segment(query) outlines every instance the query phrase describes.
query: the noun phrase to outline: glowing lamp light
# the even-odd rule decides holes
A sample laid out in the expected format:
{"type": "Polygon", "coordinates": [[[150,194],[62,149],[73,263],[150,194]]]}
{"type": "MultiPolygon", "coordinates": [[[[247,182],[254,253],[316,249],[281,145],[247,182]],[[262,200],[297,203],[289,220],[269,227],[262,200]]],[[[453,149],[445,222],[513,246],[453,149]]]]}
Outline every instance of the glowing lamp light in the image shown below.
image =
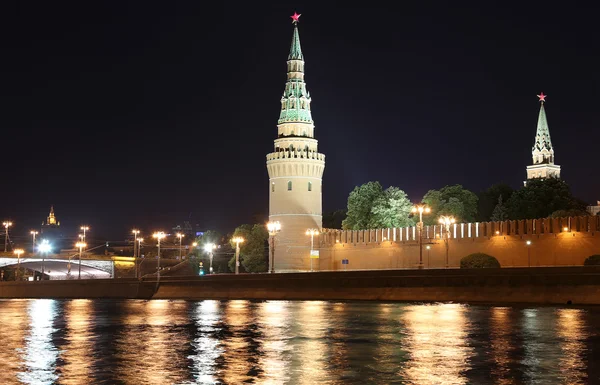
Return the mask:
{"type": "Polygon", "coordinates": [[[269,232],[270,233],[272,234],[280,231],[281,229],[281,225],[279,221],[275,221],[277,222],[271,222],[267,223],[267,228],[269,232]]]}
{"type": "Polygon", "coordinates": [[[242,243],[244,242],[244,238],[240,237],[234,237],[232,240],[233,242],[237,244],[242,243]]]}
{"type": "Polygon", "coordinates": [[[426,247],[427,250],[430,250],[431,248],[430,244],[429,246],[428,244],[426,247]]]}
{"type": "Polygon", "coordinates": [[[497,231],[495,232],[497,236],[498,235],[500,234],[500,231],[497,231]]]}
{"type": "Polygon", "coordinates": [[[204,250],[208,253],[212,252],[216,247],[213,243],[208,243],[204,245],[204,250]]]}
{"type": "Polygon", "coordinates": [[[78,248],[84,248],[88,245],[86,243],[82,242],[78,242],[74,245],[78,248]]]}
{"type": "Polygon", "coordinates": [[[42,241],[38,247],[38,251],[39,251],[42,253],[49,253],[52,249],[52,247],[48,240],[42,240],[42,241]]]}
{"type": "Polygon", "coordinates": [[[157,239],[160,240],[165,238],[166,236],[166,234],[164,232],[160,231],[159,232],[155,232],[152,236],[157,239]]]}
{"type": "Polygon", "coordinates": [[[198,245],[198,243],[197,242],[193,242],[192,245],[193,247],[197,247],[198,245]]]}
{"type": "Polygon", "coordinates": [[[563,231],[567,232],[569,230],[568,227],[564,227],[563,230],[563,231]]]}
{"type": "MultiPolygon", "coordinates": [[[[306,231],[306,235],[318,235],[319,233],[319,231],[315,229],[309,229],[306,231]]],[[[279,223],[278,221],[277,223],[279,223]]]]}
{"type": "Polygon", "coordinates": [[[15,256],[16,254],[19,259],[20,257],[24,252],[24,250],[22,249],[15,249],[14,252],[15,256]]]}
{"type": "Polygon", "coordinates": [[[527,240],[526,243],[527,246],[531,245],[532,242],[529,240],[527,240]]]}

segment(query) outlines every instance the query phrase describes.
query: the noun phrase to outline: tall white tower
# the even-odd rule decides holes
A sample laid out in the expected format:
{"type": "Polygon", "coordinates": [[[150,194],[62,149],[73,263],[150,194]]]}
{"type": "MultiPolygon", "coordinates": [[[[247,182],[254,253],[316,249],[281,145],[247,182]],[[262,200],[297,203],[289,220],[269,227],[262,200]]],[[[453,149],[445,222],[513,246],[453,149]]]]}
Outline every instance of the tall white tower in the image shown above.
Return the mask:
{"type": "Polygon", "coordinates": [[[551,177],[560,178],[560,166],[555,164],[554,163],[554,152],[551,140],[547,121],[544,106],[546,95],[542,92],[538,97],[541,104],[538,120],[535,142],[532,151],[533,164],[527,167],[527,179],[538,178],[546,178],[551,177]]]}
{"type": "Polygon", "coordinates": [[[275,249],[273,267],[275,271],[295,271],[308,270],[310,265],[310,238],[306,234],[307,229],[322,229],[322,177],[325,165],[325,155],[319,153],[317,148],[318,142],[314,137],[314,125],[310,109],[311,99],[304,81],[304,60],[299,39],[298,22],[299,15],[295,13],[292,17],[294,26],[292,42],[287,64],[287,82],[281,101],[281,110],[278,122],[278,135],[274,142],[274,152],[267,155],[267,166],[269,177],[269,220],[281,222],[281,230],[275,238],[274,245],[275,249]]]}

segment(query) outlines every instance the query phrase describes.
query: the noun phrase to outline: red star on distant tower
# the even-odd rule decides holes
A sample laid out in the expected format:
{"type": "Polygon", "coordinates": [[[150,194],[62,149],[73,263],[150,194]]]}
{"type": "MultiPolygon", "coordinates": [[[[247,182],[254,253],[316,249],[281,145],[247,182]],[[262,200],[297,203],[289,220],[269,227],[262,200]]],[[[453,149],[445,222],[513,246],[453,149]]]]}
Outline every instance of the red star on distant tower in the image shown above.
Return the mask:
{"type": "Polygon", "coordinates": [[[544,95],[542,91],[540,95],[537,95],[539,99],[539,101],[543,103],[544,101],[545,103],[545,97],[546,99],[547,95],[544,95]]]}
{"type": "Polygon", "coordinates": [[[302,14],[297,14],[295,11],[294,15],[291,16],[292,19],[294,24],[297,24],[299,22],[299,18],[301,15],[302,14]]]}

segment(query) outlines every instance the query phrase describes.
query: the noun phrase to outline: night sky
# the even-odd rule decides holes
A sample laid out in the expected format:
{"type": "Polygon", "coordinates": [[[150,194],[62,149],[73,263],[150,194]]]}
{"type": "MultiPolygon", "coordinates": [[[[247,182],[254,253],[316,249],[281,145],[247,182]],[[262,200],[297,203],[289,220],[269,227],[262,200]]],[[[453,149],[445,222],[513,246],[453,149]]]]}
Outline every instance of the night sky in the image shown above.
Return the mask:
{"type": "Polygon", "coordinates": [[[599,71],[597,9],[551,2],[489,3],[461,8],[459,3],[447,2],[354,7],[349,3],[330,4],[278,1],[271,5],[193,2],[39,2],[16,2],[2,7],[1,96],[0,122],[4,170],[0,216],[15,221],[15,234],[41,224],[53,203],[66,232],[86,222],[98,237],[122,240],[132,227],[166,230],[188,218],[205,228],[229,232],[236,226],[268,214],[268,178],[264,156],[272,150],[286,76],[286,61],[292,37],[291,13],[301,13],[299,29],[320,152],[326,154],[323,211],[345,208],[348,194],[356,185],[372,180],[402,188],[415,203],[426,191],[457,183],[476,192],[501,181],[518,188],[526,177],[525,166],[530,165],[541,91],[548,95],[546,110],[557,162],[575,195],[591,203],[600,198],[600,181],[597,175],[599,71]]]}

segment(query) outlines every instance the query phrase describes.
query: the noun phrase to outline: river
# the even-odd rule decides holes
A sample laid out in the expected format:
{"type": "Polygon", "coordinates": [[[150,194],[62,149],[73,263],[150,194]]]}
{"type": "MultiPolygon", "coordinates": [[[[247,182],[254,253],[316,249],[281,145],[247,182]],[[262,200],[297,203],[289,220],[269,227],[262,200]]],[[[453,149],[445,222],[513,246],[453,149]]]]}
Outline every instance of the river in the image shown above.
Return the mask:
{"type": "Polygon", "coordinates": [[[0,300],[0,384],[397,384],[577,384],[600,383],[600,308],[520,307],[478,306],[459,304],[414,304],[359,302],[281,301],[243,301],[41,300],[0,300]]]}

